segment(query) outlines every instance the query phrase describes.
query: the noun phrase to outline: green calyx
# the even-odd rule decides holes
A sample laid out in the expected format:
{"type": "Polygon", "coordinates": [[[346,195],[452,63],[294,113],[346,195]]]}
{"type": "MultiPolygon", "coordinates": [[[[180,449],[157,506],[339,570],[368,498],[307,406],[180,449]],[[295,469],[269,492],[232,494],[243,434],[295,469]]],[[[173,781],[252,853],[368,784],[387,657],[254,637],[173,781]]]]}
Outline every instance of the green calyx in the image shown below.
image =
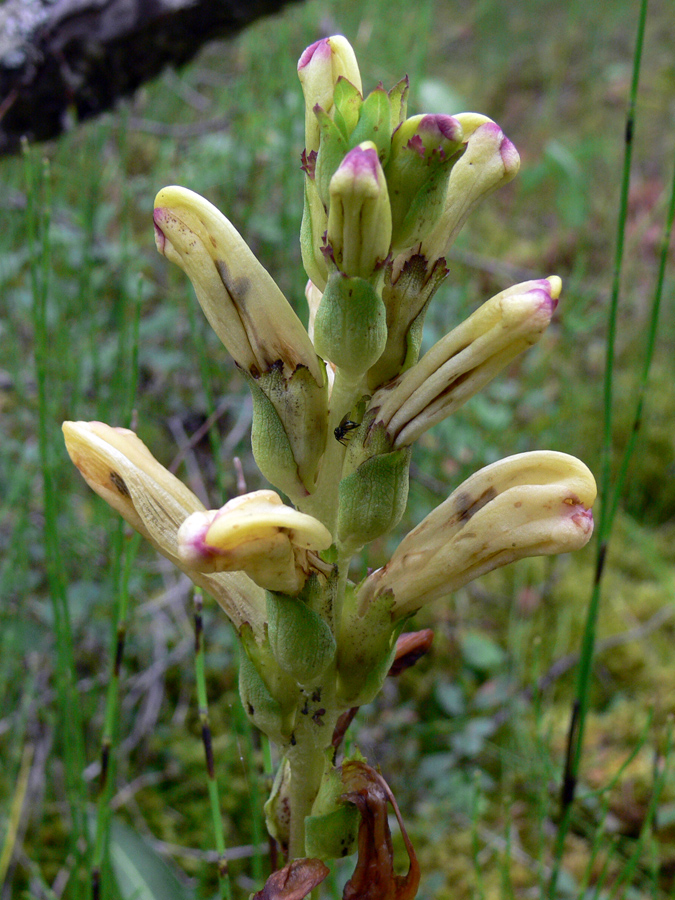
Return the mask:
{"type": "Polygon", "coordinates": [[[301,598],[267,591],[267,613],[268,629],[271,651],[279,667],[299,684],[306,684],[320,676],[335,658],[336,644],[332,631],[324,619],[301,598]]]}
{"type": "Polygon", "coordinates": [[[289,741],[293,728],[298,698],[297,687],[291,678],[282,670],[273,657],[268,643],[258,643],[250,627],[245,623],[240,632],[243,650],[240,654],[239,681],[239,691],[246,714],[253,723],[272,740],[281,745],[289,741]]]}
{"type": "Polygon", "coordinates": [[[382,294],[387,312],[387,339],[384,350],[367,374],[368,388],[374,390],[394,378],[417,362],[422,338],[422,331],[427,305],[446,276],[448,271],[443,259],[436,261],[428,268],[426,259],[419,255],[413,255],[405,262],[400,271],[394,274],[390,264],[386,270],[382,294]]]}
{"type": "Polygon", "coordinates": [[[409,77],[406,75],[390,89],[388,94],[390,103],[391,125],[391,131],[392,133],[405,121],[407,113],[407,103],[409,91],[409,77]]]}
{"type": "Polygon", "coordinates": [[[339,507],[337,528],[338,538],[345,548],[354,550],[387,533],[399,523],[407,502],[411,449],[407,447],[402,449],[372,456],[360,464],[354,471],[342,478],[339,485],[339,507]]]}
{"type": "Polygon", "coordinates": [[[320,124],[320,143],[315,165],[315,182],[319,196],[326,210],[330,200],[329,187],[331,179],[350,147],[349,142],[339,127],[327,113],[320,109],[316,109],[315,113],[320,124]]]}
{"type": "Polygon", "coordinates": [[[350,277],[334,272],[330,277],[317,311],[314,326],[314,340],[317,353],[334,364],[352,378],[357,377],[374,364],[381,354],[387,340],[386,312],[382,299],[370,282],[358,277],[350,277]]]}
{"type": "Polygon", "coordinates": [[[344,77],[340,77],[336,84],[333,97],[334,106],[333,111],[333,120],[348,141],[359,120],[363,99],[357,87],[344,77]]]}
{"type": "Polygon", "coordinates": [[[309,370],[300,365],[288,379],[279,368],[274,366],[257,378],[244,372],[253,400],[252,435],[252,448],[257,465],[268,480],[295,501],[306,496],[313,490],[315,478],[326,443],[327,399],[327,384],[318,385],[309,370]]]}
{"type": "MultiPolygon", "coordinates": [[[[356,849],[356,842],[360,817],[355,806],[342,800],[345,788],[342,776],[342,769],[332,765],[331,760],[332,752],[327,752],[324,772],[316,798],[312,806],[311,814],[305,819],[305,850],[308,856],[323,859],[336,859],[348,856],[356,849]]],[[[357,752],[353,758],[362,760],[361,754],[357,752]]]]}
{"type": "Polygon", "coordinates": [[[464,151],[465,145],[462,141],[462,129],[458,122],[450,117],[416,116],[403,122],[394,134],[391,143],[391,155],[385,169],[391,205],[393,230],[391,251],[395,253],[414,245],[430,233],[443,212],[449,179],[453,167],[464,151]]]}
{"type": "Polygon", "coordinates": [[[359,609],[355,587],[348,586],[343,607],[339,632],[337,663],[338,681],[337,695],[338,701],[348,707],[360,706],[371,702],[380,690],[392,664],[396,651],[396,641],[403,628],[403,621],[392,623],[393,598],[383,594],[363,610],[359,609]]]}
{"type": "Polygon", "coordinates": [[[350,136],[350,147],[354,147],[365,141],[371,141],[375,144],[381,164],[385,166],[390,154],[392,129],[391,122],[391,107],[388,95],[383,87],[380,85],[367,96],[362,105],[358,122],[350,136]]]}

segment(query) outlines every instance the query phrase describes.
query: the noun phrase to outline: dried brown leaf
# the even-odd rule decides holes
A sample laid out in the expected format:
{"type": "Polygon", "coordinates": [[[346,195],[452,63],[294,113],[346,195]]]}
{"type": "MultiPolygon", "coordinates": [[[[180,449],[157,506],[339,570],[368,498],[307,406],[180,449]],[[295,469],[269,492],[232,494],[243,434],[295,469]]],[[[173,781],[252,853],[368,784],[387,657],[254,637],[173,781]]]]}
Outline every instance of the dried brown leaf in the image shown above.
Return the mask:
{"type": "Polygon", "coordinates": [[[433,640],[433,632],[430,628],[415,632],[407,632],[400,635],[397,641],[395,658],[388,673],[389,676],[397,676],[406,669],[412,666],[429,651],[433,640]]]}
{"type": "Polygon", "coordinates": [[[329,875],[329,869],[321,860],[312,858],[294,859],[283,868],[271,874],[262,890],[253,895],[253,900],[303,900],[319,884],[329,875]]]}
{"type": "Polygon", "coordinates": [[[359,828],[357,865],[343,892],[343,900],[413,900],[419,886],[420,872],[415,853],[404,826],[398,807],[391,791],[381,775],[365,763],[353,761],[343,764],[343,781],[347,790],[341,799],[356,805],[361,815],[361,823],[359,828]],[[409,858],[409,869],[405,876],[395,875],[393,867],[393,850],[387,814],[387,802],[391,802],[398,821],[409,858]]]}

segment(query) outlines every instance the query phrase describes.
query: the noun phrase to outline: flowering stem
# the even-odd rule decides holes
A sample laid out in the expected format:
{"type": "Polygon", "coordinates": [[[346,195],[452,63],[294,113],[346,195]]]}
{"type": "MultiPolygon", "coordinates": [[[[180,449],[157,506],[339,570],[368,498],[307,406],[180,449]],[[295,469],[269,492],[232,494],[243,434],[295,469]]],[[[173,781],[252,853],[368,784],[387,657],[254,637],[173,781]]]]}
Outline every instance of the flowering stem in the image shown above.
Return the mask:
{"type": "Polygon", "coordinates": [[[306,691],[306,698],[294,732],[295,745],[289,749],[288,756],[291,771],[290,798],[291,820],[290,824],[289,859],[295,859],[305,857],[305,818],[309,815],[317,794],[326,763],[326,752],[330,747],[334,728],[338,717],[333,690],[329,693],[328,685],[336,679],[327,677],[322,685],[306,691]]]}
{"type": "Polygon", "coordinates": [[[320,521],[334,534],[336,526],[338,510],[338,487],[342,474],[342,465],[346,448],[334,436],[334,432],[345,416],[353,407],[363,388],[363,379],[352,380],[338,368],[331,394],[326,447],[315,491],[308,497],[298,504],[302,511],[312,515],[320,521]]]}

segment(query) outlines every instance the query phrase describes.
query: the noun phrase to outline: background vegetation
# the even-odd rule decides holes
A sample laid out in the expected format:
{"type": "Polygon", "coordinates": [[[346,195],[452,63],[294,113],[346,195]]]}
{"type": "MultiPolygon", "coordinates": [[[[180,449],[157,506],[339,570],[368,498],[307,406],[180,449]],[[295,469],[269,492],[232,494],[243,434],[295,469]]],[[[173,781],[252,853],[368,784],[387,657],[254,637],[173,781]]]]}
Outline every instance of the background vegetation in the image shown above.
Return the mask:
{"type": "MultiPolygon", "coordinates": [[[[65,418],[136,424],[143,441],[214,507],[236,493],[236,456],[251,490],[263,486],[250,458],[246,388],[199,312],[186,279],[154,250],[151,215],[155,192],[174,182],[203,193],[227,214],[300,311],[304,282],[297,238],[301,213],[302,96],[294,72],[299,52],[318,37],[341,31],[354,43],[367,89],[411,75],[411,112],[482,111],[497,120],[522,154],[521,176],[474,213],[453,250],[451,275],[430,312],[427,341],[435,340],[476,305],[516,280],[561,274],[564,292],[555,323],[541,344],[458,415],[434,429],[416,450],[409,508],[402,534],[469,472],[503,455],[537,447],[570,451],[600,471],[602,384],[627,102],[638,10],[633,0],[599,4],[537,0],[463,2],[312,0],[250,29],[239,41],[209,47],[187,70],[167,74],[118,112],[18,159],[2,159],[0,186],[0,497],[0,875],[4,898],[88,897],[93,814],[117,617],[124,600],[129,608],[115,748],[111,858],[116,880],[104,878],[104,897],[212,897],[215,887],[213,837],[196,705],[191,594],[185,580],[129,535],[79,478],[63,450],[59,424],[65,418]]],[[[548,896],[568,726],[593,569],[594,546],[571,559],[527,561],[483,579],[418,617],[436,633],[432,653],[358,714],[353,738],[391,781],[421,859],[423,899],[548,896]]],[[[555,895],[559,897],[668,897],[675,891],[675,776],[667,731],[675,708],[675,428],[675,327],[672,246],[654,362],[638,445],[611,545],[598,625],[598,649],[578,794],[555,895]]],[[[614,377],[614,447],[619,453],[628,441],[672,174],[675,79],[671,0],[652,0],[648,18],[638,104],[614,377]]],[[[207,679],[217,767],[235,895],[259,888],[268,864],[259,811],[271,768],[237,706],[235,643],[221,611],[205,605],[207,679]]],[[[372,549],[367,565],[378,566],[388,550],[384,542],[372,549]]]]}

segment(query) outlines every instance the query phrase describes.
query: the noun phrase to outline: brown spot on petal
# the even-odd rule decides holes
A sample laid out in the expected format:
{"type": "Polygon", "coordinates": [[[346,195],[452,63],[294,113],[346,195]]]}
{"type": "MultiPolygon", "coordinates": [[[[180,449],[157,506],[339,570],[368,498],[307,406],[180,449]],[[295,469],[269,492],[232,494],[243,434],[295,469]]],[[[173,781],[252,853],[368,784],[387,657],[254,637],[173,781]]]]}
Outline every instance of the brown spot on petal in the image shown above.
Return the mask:
{"type": "Polygon", "coordinates": [[[120,475],[116,471],[111,471],[109,475],[110,481],[120,494],[126,497],[131,497],[130,492],[126,484],[120,475]]]}
{"type": "Polygon", "coordinates": [[[237,279],[231,279],[226,263],[221,260],[215,260],[215,265],[221,279],[226,289],[234,301],[238,306],[240,301],[243,301],[250,288],[250,280],[244,276],[237,279]]]}
{"type": "Polygon", "coordinates": [[[491,486],[485,491],[479,497],[475,498],[465,492],[458,495],[455,501],[455,507],[458,521],[466,522],[498,495],[497,490],[491,486]]]}

